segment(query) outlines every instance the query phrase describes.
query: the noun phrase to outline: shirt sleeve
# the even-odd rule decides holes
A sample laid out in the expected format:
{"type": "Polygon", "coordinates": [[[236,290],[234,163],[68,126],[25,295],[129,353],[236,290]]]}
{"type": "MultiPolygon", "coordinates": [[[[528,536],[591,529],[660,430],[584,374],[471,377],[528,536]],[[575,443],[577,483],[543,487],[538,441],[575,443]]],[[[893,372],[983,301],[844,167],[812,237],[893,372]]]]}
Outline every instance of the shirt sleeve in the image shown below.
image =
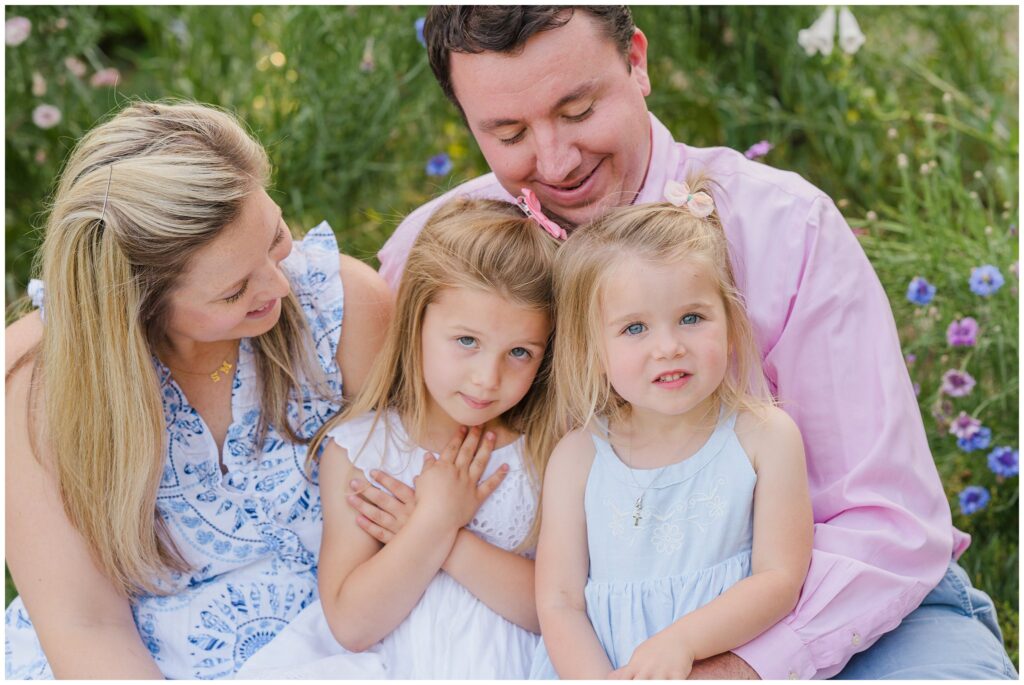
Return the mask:
{"type": "Polygon", "coordinates": [[[765,679],[828,677],[837,674],[854,654],[864,650],[916,608],[944,574],[952,554],[952,526],[949,506],[932,458],[886,294],[854,235],[830,199],[820,195],[810,206],[801,255],[795,260],[774,262],[790,284],[781,333],[765,357],[764,369],[784,408],[796,420],[803,433],[814,516],[814,547],[809,570],[796,608],[778,624],[734,651],[765,679]]]}

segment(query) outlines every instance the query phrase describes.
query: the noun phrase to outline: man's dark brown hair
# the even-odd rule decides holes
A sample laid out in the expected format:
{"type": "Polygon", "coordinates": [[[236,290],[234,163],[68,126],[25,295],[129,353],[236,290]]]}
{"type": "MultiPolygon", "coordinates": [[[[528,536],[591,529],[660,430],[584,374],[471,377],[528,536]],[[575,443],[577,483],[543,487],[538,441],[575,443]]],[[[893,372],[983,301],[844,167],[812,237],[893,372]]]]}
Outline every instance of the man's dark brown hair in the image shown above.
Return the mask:
{"type": "Polygon", "coordinates": [[[623,57],[627,57],[635,27],[631,13],[627,6],[432,6],[427,14],[424,29],[430,65],[435,76],[445,95],[461,110],[450,77],[449,57],[452,52],[475,54],[485,52],[517,53],[521,51],[527,40],[537,33],[561,27],[571,19],[575,10],[584,11],[595,19],[607,37],[614,42],[623,57]]]}

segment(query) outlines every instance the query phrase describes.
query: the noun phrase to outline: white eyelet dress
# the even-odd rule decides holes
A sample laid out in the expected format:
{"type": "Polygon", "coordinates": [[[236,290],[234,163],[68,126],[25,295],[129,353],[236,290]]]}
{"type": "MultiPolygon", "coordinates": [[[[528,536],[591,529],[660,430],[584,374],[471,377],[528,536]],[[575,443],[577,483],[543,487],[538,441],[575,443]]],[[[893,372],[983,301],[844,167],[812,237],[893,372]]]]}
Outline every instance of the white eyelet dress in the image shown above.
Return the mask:
{"type": "MultiPolygon", "coordinates": [[[[722,418],[707,442],[691,457],[661,469],[631,470],[617,456],[608,442],[594,434],[596,451],[584,495],[590,567],[584,591],[588,616],[613,668],[625,667],[638,645],[687,614],[708,603],[751,573],[753,493],[757,477],[734,431],[736,416],[722,418]],[[634,503],[643,491],[644,504],[639,520],[634,517],[634,503]]],[[[537,680],[558,678],[542,643],[529,676],[537,680]]]]}
{"type": "MultiPolygon", "coordinates": [[[[438,571],[409,615],[385,638],[364,652],[351,654],[334,640],[319,601],[306,608],[295,621],[240,671],[238,678],[373,679],[526,679],[539,638],[494,612],[444,571],[438,571]]],[[[511,551],[528,535],[536,510],[536,496],[522,461],[522,439],[494,451],[483,477],[487,477],[505,462],[511,469],[497,490],[481,505],[468,529],[490,544],[511,551]]],[[[372,413],[335,427],[328,435],[348,451],[349,457],[367,476],[372,468],[380,469],[409,485],[422,469],[424,450],[412,445],[397,415],[388,411],[374,427],[372,413]]]]}
{"type": "MultiPolygon", "coordinates": [[[[168,596],[140,596],[132,606],[140,636],[166,677],[200,679],[229,677],[317,597],[316,562],[323,520],[315,472],[311,478],[305,474],[305,445],[293,443],[272,427],[261,444],[255,442],[260,406],[259,386],[251,341],[242,339],[232,387],[232,420],[220,457],[228,472],[221,473],[216,445],[202,419],[190,405],[165,366],[154,357],[155,370],[161,382],[168,441],[156,506],[177,546],[192,568],[187,572],[174,574],[166,584],[168,596]]],[[[342,378],[335,359],[342,326],[344,300],[337,243],[331,227],[323,222],[297,243],[283,265],[308,322],[332,397],[325,401],[304,388],[300,434],[310,436],[339,409],[342,378]]],[[[53,678],[20,596],[6,609],[5,672],[9,679],[53,678]]],[[[295,401],[288,408],[293,420],[300,415],[295,401]]]]}

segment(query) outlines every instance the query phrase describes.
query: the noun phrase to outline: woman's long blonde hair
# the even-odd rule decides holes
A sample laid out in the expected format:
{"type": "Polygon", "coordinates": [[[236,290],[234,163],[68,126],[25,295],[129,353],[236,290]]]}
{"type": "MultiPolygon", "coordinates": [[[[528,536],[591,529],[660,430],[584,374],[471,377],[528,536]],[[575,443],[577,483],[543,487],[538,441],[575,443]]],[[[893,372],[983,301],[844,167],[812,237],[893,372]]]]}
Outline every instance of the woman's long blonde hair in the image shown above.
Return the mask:
{"type": "MultiPolygon", "coordinates": [[[[32,440],[47,447],[67,516],[86,541],[99,567],[125,595],[160,591],[158,581],[170,569],[188,569],[155,506],[164,465],[167,431],[159,382],[152,356],[165,337],[169,297],[196,252],[215,239],[223,228],[239,216],[243,202],[268,183],[270,167],[264,150],[229,113],[198,104],[135,103],[83,136],[63,168],[41,247],[41,275],[46,288],[42,345],[25,356],[37,355],[32,386],[43,388],[46,434],[32,440]]],[[[288,400],[300,395],[301,378],[320,389],[323,374],[313,355],[309,330],[295,296],[285,297],[279,324],[253,341],[261,386],[262,412],[257,445],[271,424],[297,442],[305,442],[288,420],[288,400]]]]}
{"type": "MultiPolygon", "coordinates": [[[[613,421],[627,417],[629,406],[606,379],[601,328],[601,298],[610,273],[625,255],[660,265],[677,263],[684,258],[706,264],[725,305],[729,346],[729,362],[725,378],[714,394],[720,404],[732,410],[756,409],[772,402],[762,370],[762,362],[742,297],[735,283],[726,238],[716,211],[700,219],[687,209],[666,202],[619,207],[575,230],[559,253],[555,269],[556,335],[552,382],[557,399],[556,435],[588,426],[597,415],[613,421]]],[[[712,192],[712,182],[699,175],[687,181],[693,193],[712,192]]]]}
{"type": "MultiPolygon", "coordinates": [[[[375,360],[363,390],[343,412],[325,423],[309,446],[309,460],[314,462],[327,432],[340,423],[374,411],[378,421],[386,410],[396,410],[412,434],[424,434],[428,395],[423,379],[422,324],[426,309],[447,288],[463,288],[494,293],[512,303],[545,314],[552,320],[552,267],[559,243],[513,205],[502,201],[459,198],[442,205],[427,222],[410,251],[398,290],[395,312],[382,350],[375,360]]],[[[538,488],[552,445],[548,386],[552,348],[550,339],[535,379],[525,397],[501,417],[510,428],[525,434],[524,462],[533,484],[538,488]]]]}

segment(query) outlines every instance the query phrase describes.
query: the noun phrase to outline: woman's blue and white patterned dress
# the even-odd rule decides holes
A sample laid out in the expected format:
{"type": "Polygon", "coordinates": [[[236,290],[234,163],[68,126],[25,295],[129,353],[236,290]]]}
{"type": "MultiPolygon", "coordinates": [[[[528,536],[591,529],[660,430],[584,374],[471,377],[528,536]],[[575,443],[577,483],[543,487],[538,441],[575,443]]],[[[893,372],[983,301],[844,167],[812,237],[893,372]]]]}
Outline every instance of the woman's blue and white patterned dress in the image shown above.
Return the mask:
{"type": "MultiPolygon", "coordinates": [[[[164,674],[170,678],[217,678],[230,676],[256,651],[271,639],[317,596],[316,561],[322,526],[322,514],[315,470],[311,479],[305,472],[305,445],[294,444],[271,427],[261,445],[255,443],[260,404],[259,387],[251,341],[242,339],[232,390],[232,423],[224,440],[222,460],[227,473],[220,470],[215,441],[164,365],[153,358],[163,390],[163,403],[169,439],[156,506],[191,570],[173,575],[168,584],[169,596],[143,596],[132,605],[140,635],[164,674]]],[[[341,376],[335,359],[344,315],[337,242],[331,228],[323,222],[298,242],[283,265],[306,317],[333,397],[340,398],[341,376]]],[[[20,597],[6,610],[5,673],[7,678],[47,678],[53,676],[20,597]]],[[[300,433],[310,437],[339,407],[338,402],[321,400],[305,388],[300,433]]],[[[288,409],[293,420],[300,415],[295,402],[288,409]]]]}

